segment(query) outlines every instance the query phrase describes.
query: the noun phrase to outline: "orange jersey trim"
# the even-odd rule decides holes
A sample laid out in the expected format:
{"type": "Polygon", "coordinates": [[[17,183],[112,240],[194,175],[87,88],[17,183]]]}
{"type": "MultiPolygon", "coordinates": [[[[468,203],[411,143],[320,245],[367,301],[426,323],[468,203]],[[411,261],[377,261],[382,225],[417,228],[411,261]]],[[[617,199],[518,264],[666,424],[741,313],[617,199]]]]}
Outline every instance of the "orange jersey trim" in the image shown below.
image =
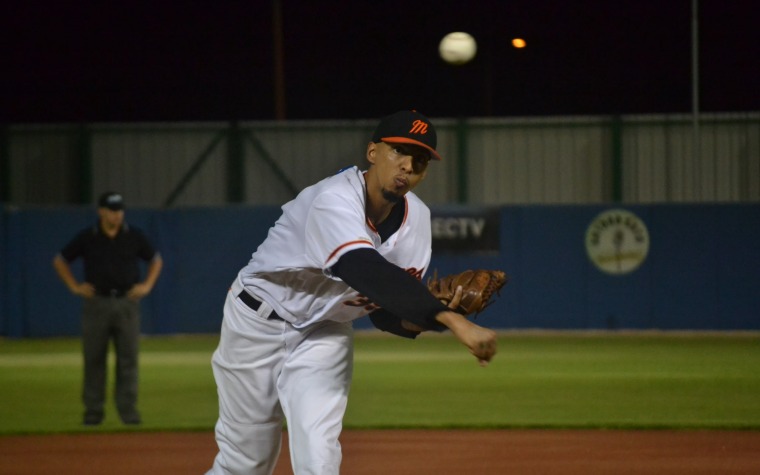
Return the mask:
{"type": "Polygon", "coordinates": [[[374,248],[374,247],[371,241],[365,240],[358,240],[354,241],[351,241],[343,244],[334,250],[330,255],[327,260],[328,263],[338,252],[346,247],[351,246],[357,244],[368,244],[374,248]]]}
{"type": "Polygon", "coordinates": [[[366,223],[370,228],[370,229],[376,233],[378,232],[371,220],[367,217],[365,215],[365,219],[366,223]]]}
{"type": "MultiPolygon", "coordinates": [[[[409,208],[407,198],[406,196],[403,197],[404,201],[404,215],[402,219],[402,223],[400,225],[399,230],[404,225],[406,221],[408,216],[409,208]]],[[[373,232],[378,233],[377,229],[369,218],[365,216],[365,219],[366,223],[370,228],[373,232]]]]}

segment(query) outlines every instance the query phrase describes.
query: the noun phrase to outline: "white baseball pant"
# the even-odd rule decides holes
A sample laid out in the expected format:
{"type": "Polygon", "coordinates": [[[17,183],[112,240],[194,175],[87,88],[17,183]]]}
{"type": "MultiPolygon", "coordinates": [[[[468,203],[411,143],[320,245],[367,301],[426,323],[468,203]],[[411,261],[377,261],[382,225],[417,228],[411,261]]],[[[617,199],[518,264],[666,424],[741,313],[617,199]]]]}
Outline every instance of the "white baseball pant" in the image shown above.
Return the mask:
{"type": "Polygon", "coordinates": [[[353,332],[351,323],[320,322],[303,329],[297,329],[285,321],[264,318],[272,309],[265,303],[255,312],[237,297],[242,288],[236,279],[226,299],[220,341],[212,359],[219,400],[219,416],[216,426],[216,438],[219,450],[209,474],[244,474],[271,475],[280,453],[284,415],[287,425],[292,467],[296,475],[338,475],[341,459],[340,434],[350,386],[353,366],[353,332]]]}

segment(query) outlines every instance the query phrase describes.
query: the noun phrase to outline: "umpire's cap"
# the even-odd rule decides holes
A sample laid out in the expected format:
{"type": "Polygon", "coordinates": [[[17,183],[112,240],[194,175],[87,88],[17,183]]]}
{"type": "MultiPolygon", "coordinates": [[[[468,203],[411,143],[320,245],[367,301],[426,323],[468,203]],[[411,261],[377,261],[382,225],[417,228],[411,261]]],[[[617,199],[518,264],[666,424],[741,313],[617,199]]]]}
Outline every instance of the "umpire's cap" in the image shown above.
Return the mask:
{"type": "Polygon", "coordinates": [[[116,192],[104,192],[100,197],[97,205],[101,208],[107,208],[114,211],[123,210],[124,208],[124,201],[122,195],[116,192]]]}
{"type": "Polygon", "coordinates": [[[428,118],[422,114],[414,110],[396,112],[383,118],[376,128],[372,138],[372,142],[406,143],[418,145],[423,147],[429,151],[432,159],[441,160],[440,156],[436,151],[437,139],[436,132],[432,124],[428,118]]]}

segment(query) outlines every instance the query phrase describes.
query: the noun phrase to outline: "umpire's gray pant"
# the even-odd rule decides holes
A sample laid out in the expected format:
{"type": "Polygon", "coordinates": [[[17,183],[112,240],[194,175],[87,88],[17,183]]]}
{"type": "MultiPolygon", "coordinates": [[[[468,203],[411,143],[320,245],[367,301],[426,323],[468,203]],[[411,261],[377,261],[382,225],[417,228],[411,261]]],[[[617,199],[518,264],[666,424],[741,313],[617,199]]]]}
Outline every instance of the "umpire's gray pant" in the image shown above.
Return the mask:
{"type": "Polygon", "coordinates": [[[116,357],[115,401],[120,414],[133,412],[136,408],[138,385],[138,358],[140,327],[139,302],[125,298],[102,297],[97,296],[83,300],[82,325],[82,343],[84,362],[84,377],[82,398],[87,412],[102,412],[104,408],[107,374],[107,361],[110,340],[113,340],[116,357]]]}

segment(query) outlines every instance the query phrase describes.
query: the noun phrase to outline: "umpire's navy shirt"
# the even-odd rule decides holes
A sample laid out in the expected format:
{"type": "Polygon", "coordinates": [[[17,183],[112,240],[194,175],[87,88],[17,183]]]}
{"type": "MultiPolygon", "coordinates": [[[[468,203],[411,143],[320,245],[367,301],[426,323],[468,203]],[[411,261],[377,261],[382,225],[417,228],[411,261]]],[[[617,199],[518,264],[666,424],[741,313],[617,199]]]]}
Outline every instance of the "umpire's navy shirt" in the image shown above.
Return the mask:
{"type": "Polygon", "coordinates": [[[140,272],[138,258],[149,262],[155,256],[156,252],[144,233],[138,228],[124,224],[114,238],[109,238],[102,230],[99,223],[94,226],[82,230],[61,250],[60,255],[69,262],[81,257],[84,265],[84,280],[94,286],[98,295],[110,295],[123,296],[132,286],[140,281],[140,272]]]}

